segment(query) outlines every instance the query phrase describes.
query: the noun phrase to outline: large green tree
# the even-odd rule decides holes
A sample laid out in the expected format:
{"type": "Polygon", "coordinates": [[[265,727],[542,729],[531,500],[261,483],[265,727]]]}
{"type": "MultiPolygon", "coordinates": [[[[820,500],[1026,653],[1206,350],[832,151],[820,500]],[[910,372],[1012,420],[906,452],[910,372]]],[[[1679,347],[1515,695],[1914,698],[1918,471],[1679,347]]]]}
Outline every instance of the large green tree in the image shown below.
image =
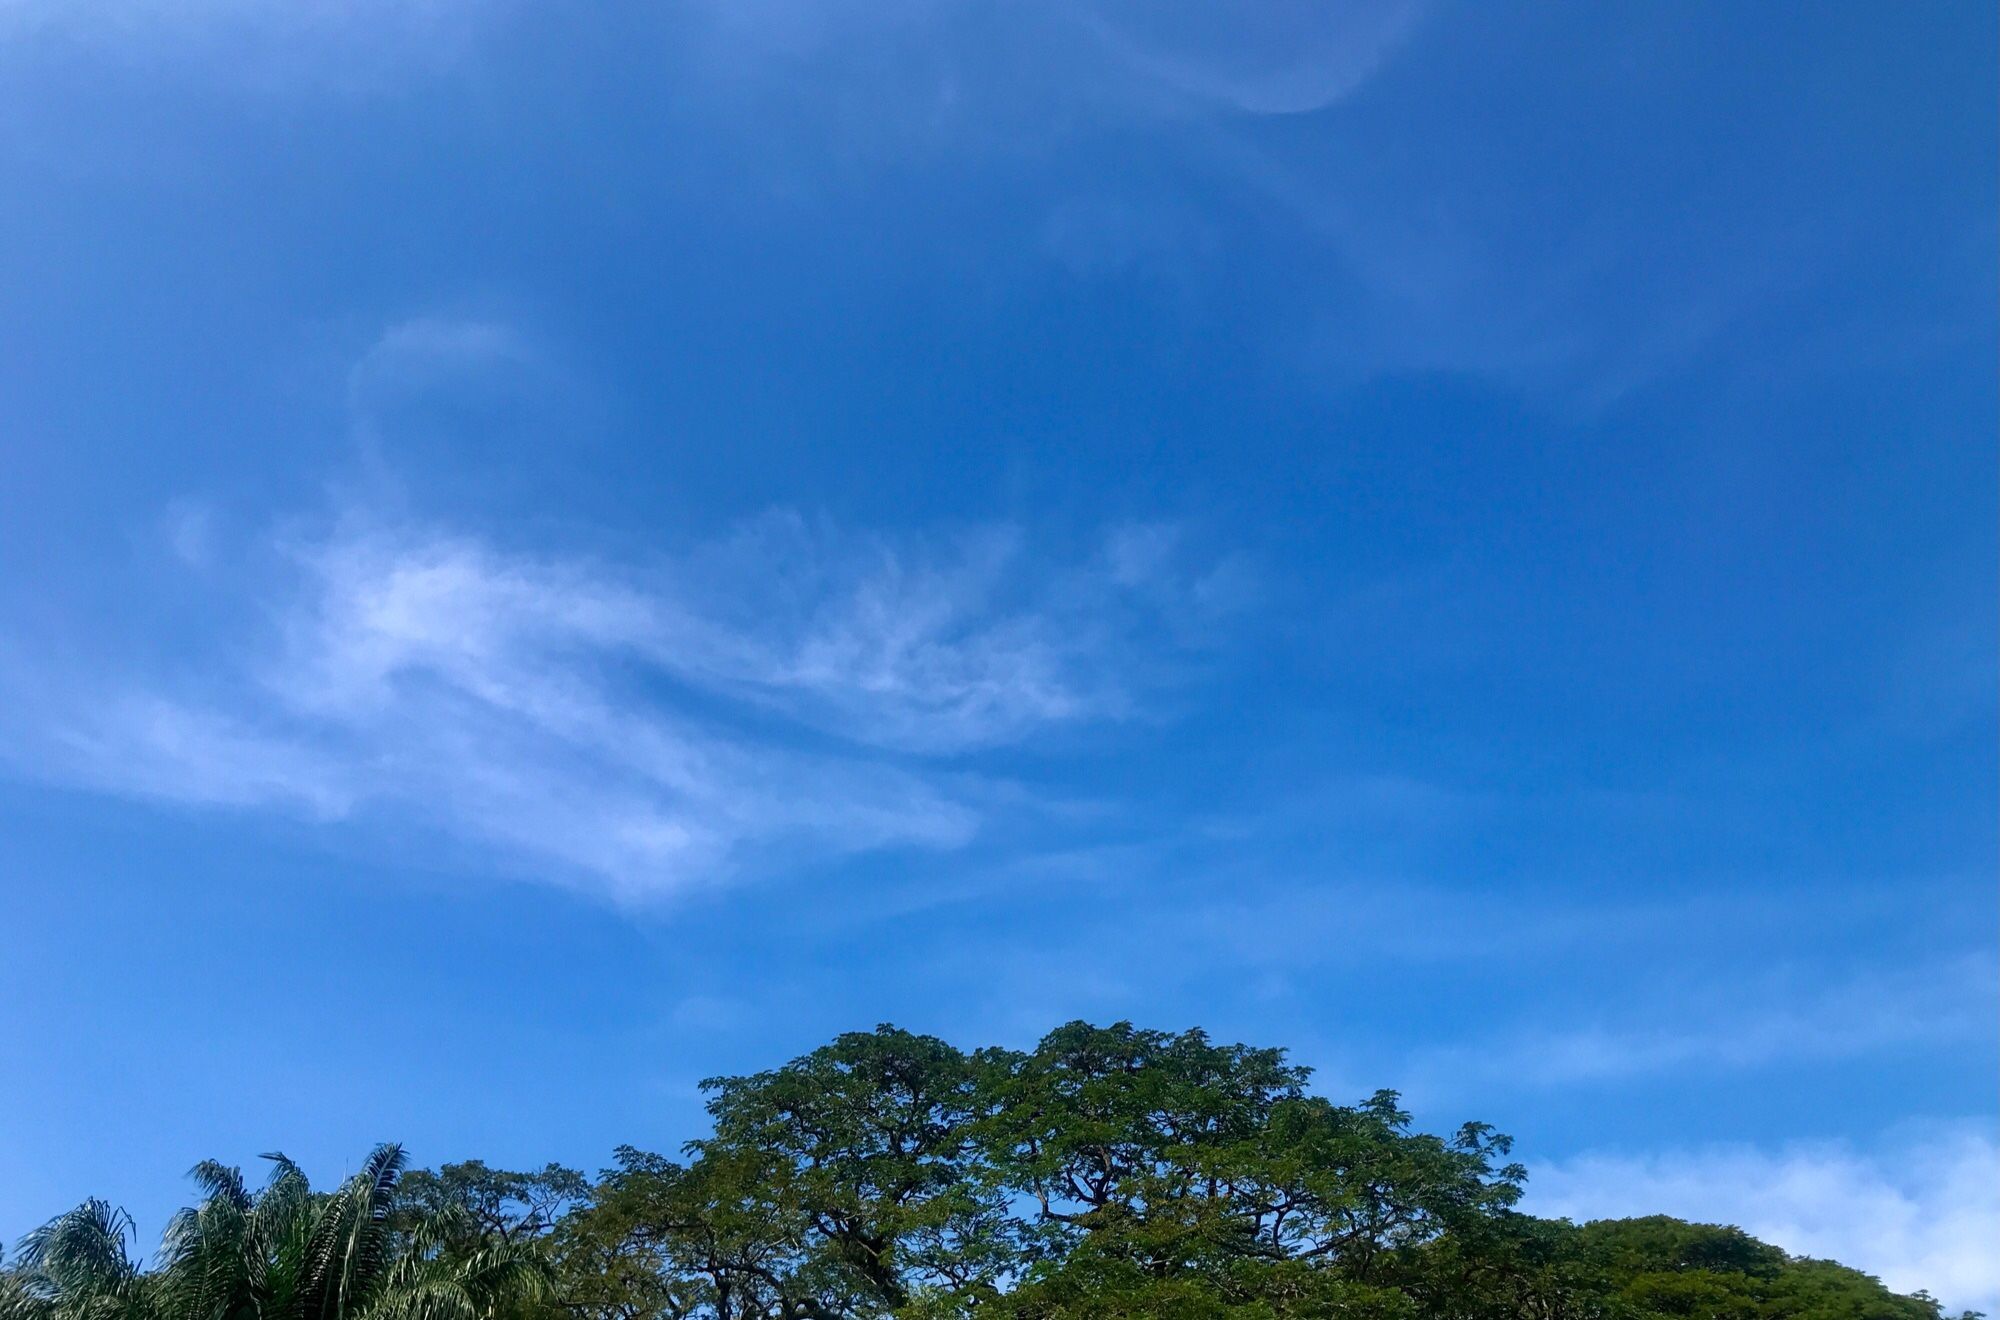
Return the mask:
{"type": "Polygon", "coordinates": [[[1419,1131],[1390,1091],[1344,1106],[1309,1091],[1310,1075],[1277,1050],[1216,1042],[1202,1033],[1067,1023],[1027,1050],[964,1050],[889,1026],[848,1035],[770,1071],[706,1082],[713,1130],[671,1158],[626,1146],[595,1180],[553,1165],[521,1173],[470,1161],[406,1173],[400,1147],[378,1147],[353,1177],[322,1193],[280,1155],[261,1189],[224,1163],[196,1165],[197,1202],[173,1217],[150,1269],[136,1255],[131,1220],[104,1202],[88,1201],[25,1236],[0,1278],[1,1320],[1139,1320],[1943,1320],[1934,1299],[1899,1295],[1841,1264],[1795,1258],[1734,1228],[1655,1217],[1578,1225],[1519,1212],[1524,1177],[1503,1135],[1474,1122],[1445,1137],[1419,1131]]]}

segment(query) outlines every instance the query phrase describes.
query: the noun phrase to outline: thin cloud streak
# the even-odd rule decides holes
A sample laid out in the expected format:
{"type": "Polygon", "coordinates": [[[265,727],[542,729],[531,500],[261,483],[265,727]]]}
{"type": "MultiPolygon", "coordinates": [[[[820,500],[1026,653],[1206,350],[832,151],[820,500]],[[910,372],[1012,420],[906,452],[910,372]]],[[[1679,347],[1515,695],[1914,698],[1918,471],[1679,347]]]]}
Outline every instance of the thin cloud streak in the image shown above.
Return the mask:
{"type": "Polygon", "coordinates": [[[1802,996],[1772,989],[1752,986],[1732,985],[1727,991],[1688,1002],[1656,1006],[1641,1020],[1538,1031],[1497,1046],[1437,1051],[1419,1066],[1425,1092],[1459,1091],[1468,1085],[1556,1087],[1620,1082],[1643,1076],[1751,1069],[1787,1062],[1833,1061],[1901,1048],[1957,1044],[1991,1036],[1991,1003],[2000,989],[2000,964],[1983,952],[1905,972],[1859,976],[1833,988],[1802,996]]]}
{"type": "Polygon", "coordinates": [[[1429,6],[1410,0],[1330,6],[1287,2],[1268,3],[1253,10],[1199,5],[1163,6],[1152,0],[1140,5],[1105,4],[1080,10],[1080,19],[1122,63],[1190,97],[1248,115],[1301,115],[1324,109],[1346,100],[1366,84],[1411,37],[1429,6]]]}

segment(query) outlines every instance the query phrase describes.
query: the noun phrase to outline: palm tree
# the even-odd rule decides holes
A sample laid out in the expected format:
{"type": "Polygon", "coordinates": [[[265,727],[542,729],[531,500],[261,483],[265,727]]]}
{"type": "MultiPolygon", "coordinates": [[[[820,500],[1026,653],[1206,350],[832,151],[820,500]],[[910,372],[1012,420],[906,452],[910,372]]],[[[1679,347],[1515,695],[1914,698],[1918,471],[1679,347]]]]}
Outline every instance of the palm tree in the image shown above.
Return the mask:
{"type": "Polygon", "coordinates": [[[447,1244],[466,1241],[465,1226],[448,1212],[403,1223],[396,1190],[407,1160],[400,1145],[377,1146],[359,1171],[330,1194],[313,1193],[301,1169],[281,1154],[270,1155],[274,1170],[263,1192],[249,1193],[238,1170],[209,1162],[192,1172],[205,1194],[201,1204],[179,1212],[167,1230],[162,1256],[163,1320],[492,1320],[507,1303],[540,1295],[546,1281],[546,1270],[534,1246],[471,1239],[473,1246],[448,1249],[447,1244]]]}
{"type": "Polygon", "coordinates": [[[143,1320],[148,1314],[149,1282],[130,1250],[134,1229],[129,1215],[104,1201],[92,1198],[32,1232],[20,1243],[17,1260],[0,1285],[0,1316],[7,1320],[143,1320]]]}
{"type": "Polygon", "coordinates": [[[175,1214],[164,1235],[157,1270],[143,1273],[129,1249],[133,1227],[128,1215],[99,1200],[88,1201],[24,1238],[16,1265],[0,1274],[0,1320],[502,1320],[502,1313],[545,1295],[548,1273],[537,1244],[481,1237],[460,1213],[399,1214],[398,1183],[407,1160],[399,1144],[376,1147],[358,1172],[330,1193],[314,1193],[302,1169],[280,1153],[267,1156],[274,1166],[265,1188],[253,1193],[237,1168],[206,1160],[191,1171],[202,1199],[175,1214]]]}

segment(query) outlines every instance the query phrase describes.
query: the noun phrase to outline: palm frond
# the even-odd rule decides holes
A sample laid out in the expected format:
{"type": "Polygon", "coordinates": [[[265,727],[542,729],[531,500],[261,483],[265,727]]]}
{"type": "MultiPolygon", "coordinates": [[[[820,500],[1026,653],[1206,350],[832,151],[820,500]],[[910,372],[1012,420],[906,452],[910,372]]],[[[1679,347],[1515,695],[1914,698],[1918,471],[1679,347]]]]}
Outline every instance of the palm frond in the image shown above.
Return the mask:
{"type": "Polygon", "coordinates": [[[17,1248],[18,1266],[42,1275],[64,1288],[125,1286],[137,1273],[129,1249],[135,1227],[128,1213],[94,1197],[27,1234],[17,1248]]]}

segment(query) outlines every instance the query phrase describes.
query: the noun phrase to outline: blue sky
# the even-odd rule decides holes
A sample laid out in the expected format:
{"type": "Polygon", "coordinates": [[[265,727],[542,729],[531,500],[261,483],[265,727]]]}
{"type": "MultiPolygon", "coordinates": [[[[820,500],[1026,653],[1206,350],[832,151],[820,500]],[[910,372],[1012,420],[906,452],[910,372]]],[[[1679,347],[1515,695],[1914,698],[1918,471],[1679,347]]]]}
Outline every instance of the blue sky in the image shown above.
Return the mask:
{"type": "Polygon", "coordinates": [[[619,1141],[670,1149],[701,1127],[696,1083],[885,1019],[975,1043],[1024,1043],[1065,1018],[1130,1019],[1291,1046],[1335,1096],[1400,1086],[1427,1123],[1483,1118],[1518,1136],[1543,1210],[1723,1218],[1967,1305],[1998,1300],[1995,993],[1996,83],[1990,5],[1572,6],[887,2],[611,3],[0,4],[0,992],[0,1232],[9,1238],[88,1193],[120,1199],[156,1231],[195,1159],[283,1149],[331,1177],[388,1137],[427,1160],[601,1164],[619,1141]]]}

